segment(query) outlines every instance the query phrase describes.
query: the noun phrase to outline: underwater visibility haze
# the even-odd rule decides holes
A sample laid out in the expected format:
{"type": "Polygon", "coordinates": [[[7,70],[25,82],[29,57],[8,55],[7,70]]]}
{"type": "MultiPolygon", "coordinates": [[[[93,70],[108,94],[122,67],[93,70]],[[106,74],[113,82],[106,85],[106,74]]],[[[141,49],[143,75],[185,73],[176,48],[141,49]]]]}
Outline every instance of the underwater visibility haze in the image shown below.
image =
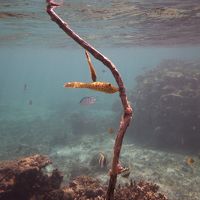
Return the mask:
{"type": "MultiPolygon", "coordinates": [[[[68,0],[60,7],[55,10],[70,26],[77,33],[112,61],[116,66],[123,79],[127,91],[128,99],[133,107],[133,119],[125,135],[120,160],[125,170],[118,179],[119,183],[127,183],[130,179],[150,181],[158,185],[162,193],[174,200],[200,200],[200,46],[200,9],[199,0],[182,1],[178,0],[127,0],[123,1],[115,0],[90,0],[78,1],[68,0]]],[[[84,50],[61,30],[50,18],[46,11],[46,2],[41,0],[0,0],[0,149],[0,160],[3,161],[36,154],[48,155],[56,166],[63,172],[65,183],[79,175],[85,175],[97,178],[106,183],[108,179],[114,141],[119,125],[122,109],[117,90],[111,94],[83,88],[72,88],[64,87],[65,82],[91,82],[91,76],[84,50]]],[[[108,82],[117,87],[116,83],[109,69],[90,55],[93,64],[95,68],[97,82],[108,82]]]]}

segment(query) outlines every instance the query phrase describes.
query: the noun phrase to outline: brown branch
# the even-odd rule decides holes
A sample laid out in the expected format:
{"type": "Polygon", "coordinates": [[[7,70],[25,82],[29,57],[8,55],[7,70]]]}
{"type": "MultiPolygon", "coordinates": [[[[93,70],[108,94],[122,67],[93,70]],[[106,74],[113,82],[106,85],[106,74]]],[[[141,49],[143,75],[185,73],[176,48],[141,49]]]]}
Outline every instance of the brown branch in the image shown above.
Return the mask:
{"type": "Polygon", "coordinates": [[[122,79],[118,71],[113,63],[106,57],[98,51],[91,45],[84,40],[69,27],[67,23],[60,18],[55,12],[54,9],[60,5],[51,0],[47,0],[47,12],[50,16],[52,20],[56,22],[61,29],[81,46],[86,50],[91,53],[94,57],[100,61],[108,68],[109,68],[114,77],[117,84],[119,88],[119,94],[123,108],[124,112],[122,117],[116,139],[115,140],[113,156],[112,165],[110,176],[109,184],[106,197],[106,200],[113,200],[114,198],[114,190],[116,185],[117,177],[117,166],[119,162],[119,158],[123,140],[127,127],[128,127],[132,117],[132,109],[127,99],[126,92],[122,79]]]}

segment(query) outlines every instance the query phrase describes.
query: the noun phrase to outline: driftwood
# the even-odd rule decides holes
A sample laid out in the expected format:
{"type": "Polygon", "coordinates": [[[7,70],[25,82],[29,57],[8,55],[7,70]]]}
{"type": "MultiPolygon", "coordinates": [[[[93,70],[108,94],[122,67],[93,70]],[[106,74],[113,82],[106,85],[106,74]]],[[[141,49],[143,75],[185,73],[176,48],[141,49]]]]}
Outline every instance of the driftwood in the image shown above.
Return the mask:
{"type": "Polygon", "coordinates": [[[126,91],[121,77],[118,71],[113,63],[106,57],[98,51],[91,45],[84,40],[69,27],[67,23],[60,18],[55,12],[54,9],[59,6],[62,5],[50,0],[46,0],[47,4],[47,12],[50,16],[52,20],[52,21],[56,22],[61,29],[74,40],[81,46],[90,53],[97,59],[103,63],[107,68],[109,68],[114,77],[117,84],[119,88],[119,94],[123,108],[124,113],[121,119],[119,128],[116,139],[115,140],[114,148],[114,152],[111,171],[110,176],[109,185],[108,187],[106,199],[109,200],[113,200],[114,198],[114,190],[116,185],[119,160],[120,153],[123,140],[127,127],[128,127],[132,117],[132,109],[127,99],[126,91]]]}
{"type": "Polygon", "coordinates": [[[60,185],[64,177],[57,171],[59,170],[54,170],[50,176],[46,174],[41,170],[52,162],[45,156],[37,155],[32,156],[13,161],[0,162],[0,200],[24,200],[33,199],[44,199],[50,193],[54,192],[60,188],[60,185]]]}

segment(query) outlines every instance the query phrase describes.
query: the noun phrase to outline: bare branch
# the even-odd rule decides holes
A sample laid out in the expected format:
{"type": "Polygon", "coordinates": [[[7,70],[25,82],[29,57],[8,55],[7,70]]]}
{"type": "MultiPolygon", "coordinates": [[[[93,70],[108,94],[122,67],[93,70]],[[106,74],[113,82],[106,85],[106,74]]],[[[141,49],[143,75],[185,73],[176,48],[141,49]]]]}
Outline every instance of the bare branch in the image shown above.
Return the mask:
{"type": "Polygon", "coordinates": [[[51,0],[47,0],[48,5],[47,6],[47,12],[50,16],[53,21],[56,22],[61,29],[87,51],[91,53],[94,57],[100,61],[108,68],[109,68],[114,77],[117,84],[119,88],[119,94],[123,108],[124,113],[121,119],[119,128],[116,139],[115,140],[112,165],[110,176],[109,186],[108,187],[106,199],[109,200],[113,200],[114,198],[114,191],[117,179],[117,166],[119,162],[119,158],[123,140],[127,127],[128,127],[132,117],[132,109],[127,99],[126,92],[122,79],[118,71],[113,63],[106,57],[101,53],[98,51],[91,45],[84,40],[70,28],[68,24],[64,21],[55,13],[54,9],[59,6],[61,5],[51,0]]]}

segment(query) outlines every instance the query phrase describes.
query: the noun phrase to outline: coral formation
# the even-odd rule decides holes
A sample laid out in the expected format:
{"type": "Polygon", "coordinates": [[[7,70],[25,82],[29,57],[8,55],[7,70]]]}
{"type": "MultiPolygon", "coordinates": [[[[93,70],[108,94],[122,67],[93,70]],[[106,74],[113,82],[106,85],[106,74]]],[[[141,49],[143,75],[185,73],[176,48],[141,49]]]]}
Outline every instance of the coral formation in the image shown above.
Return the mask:
{"type": "MultiPolygon", "coordinates": [[[[58,170],[53,170],[52,174],[48,176],[44,172],[43,168],[50,164],[51,162],[47,157],[40,155],[35,155],[28,157],[24,158],[14,161],[2,162],[0,166],[0,199],[3,200],[16,200],[20,199],[27,200],[39,199],[50,200],[95,200],[93,199],[101,200],[105,200],[106,190],[107,189],[105,185],[101,184],[99,180],[86,176],[80,176],[75,178],[74,180],[70,181],[68,185],[61,187],[62,176],[58,170]]],[[[131,181],[130,184],[122,186],[118,185],[116,192],[115,200],[123,200],[127,199],[127,197],[131,200],[138,200],[142,199],[155,200],[168,200],[165,196],[157,192],[158,190],[158,186],[153,184],[142,181],[136,183],[131,181]]]]}
{"type": "MultiPolygon", "coordinates": [[[[162,194],[157,192],[159,188],[156,184],[149,183],[142,181],[138,182],[138,183],[130,181],[130,184],[127,184],[123,186],[118,185],[116,189],[115,200],[128,200],[126,199],[135,200],[145,199],[152,200],[167,200],[167,198],[162,194]]],[[[84,176],[80,176],[82,177],[78,177],[71,182],[70,182],[68,187],[64,189],[66,190],[64,191],[70,191],[70,193],[73,197],[74,199],[78,199],[83,200],[92,199],[105,200],[105,195],[106,187],[101,185],[99,181],[90,177],[84,176]]]]}
{"type": "Polygon", "coordinates": [[[58,189],[62,181],[62,176],[57,170],[53,170],[52,174],[49,176],[43,173],[42,169],[51,163],[51,162],[47,157],[39,155],[36,155],[24,158],[15,161],[1,162],[0,165],[0,199],[3,200],[27,200],[32,198],[39,199],[45,199],[45,194],[58,189]]]}
{"type": "Polygon", "coordinates": [[[200,137],[199,133],[200,129],[200,108],[199,104],[200,100],[200,63],[172,60],[168,60],[163,62],[157,67],[137,77],[137,85],[131,93],[131,102],[136,105],[135,108],[135,124],[131,128],[131,132],[134,132],[134,140],[136,139],[141,142],[150,143],[158,146],[183,149],[199,149],[199,142],[200,137]]]}

